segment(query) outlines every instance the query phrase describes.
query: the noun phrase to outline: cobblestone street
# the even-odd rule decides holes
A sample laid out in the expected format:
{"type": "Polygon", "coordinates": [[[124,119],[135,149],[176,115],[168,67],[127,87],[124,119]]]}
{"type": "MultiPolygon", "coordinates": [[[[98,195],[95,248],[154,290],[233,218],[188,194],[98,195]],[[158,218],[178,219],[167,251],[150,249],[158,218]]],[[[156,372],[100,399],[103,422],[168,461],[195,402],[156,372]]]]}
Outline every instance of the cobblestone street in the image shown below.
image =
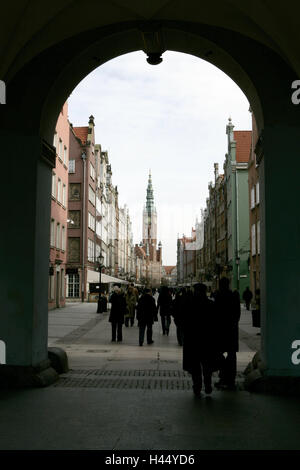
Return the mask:
{"type": "MultiPolygon", "coordinates": [[[[169,336],[163,336],[161,327],[160,320],[154,324],[153,333],[154,344],[150,346],[146,344],[141,348],[138,344],[138,329],[136,321],[133,327],[123,327],[123,343],[111,343],[111,326],[108,320],[108,313],[96,314],[96,304],[90,303],[69,304],[63,309],[56,309],[49,312],[49,346],[55,346],[63,348],[68,353],[69,364],[73,374],[79,369],[89,369],[93,368],[99,371],[110,370],[137,370],[176,371],[181,372],[182,377],[190,383],[188,375],[182,372],[182,348],[177,344],[175,323],[172,322],[169,336]]],[[[238,377],[240,388],[243,377],[242,373],[260,346],[260,336],[256,336],[259,329],[251,326],[252,319],[251,313],[246,311],[242,305],[242,313],[240,323],[240,350],[238,354],[238,377]]],[[[104,386],[108,382],[101,382],[104,386]]]]}
{"type": "Polygon", "coordinates": [[[248,346],[259,345],[260,337],[251,325],[251,314],[243,310],[240,323],[240,351],[238,355],[238,388],[236,392],[214,390],[211,396],[195,398],[191,389],[191,378],[182,370],[181,363],[182,349],[177,344],[173,322],[168,336],[162,336],[160,324],[156,323],[154,329],[154,344],[138,347],[138,326],[124,328],[123,343],[110,343],[111,333],[107,314],[96,314],[96,304],[69,304],[66,308],[49,312],[49,346],[63,347],[68,353],[70,372],[61,375],[58,382],[45,388],[10,391],[0,390],[0,449],[65,450],[104,450],[109,451],[130,450],[275,450],[299,449],[300,435],[299,398],[270,396],[250,393],[243,389],[243,370],[255,352],[248,346]],[[24,432],[24,425],[30,426],[30,432],[24,432]]]}

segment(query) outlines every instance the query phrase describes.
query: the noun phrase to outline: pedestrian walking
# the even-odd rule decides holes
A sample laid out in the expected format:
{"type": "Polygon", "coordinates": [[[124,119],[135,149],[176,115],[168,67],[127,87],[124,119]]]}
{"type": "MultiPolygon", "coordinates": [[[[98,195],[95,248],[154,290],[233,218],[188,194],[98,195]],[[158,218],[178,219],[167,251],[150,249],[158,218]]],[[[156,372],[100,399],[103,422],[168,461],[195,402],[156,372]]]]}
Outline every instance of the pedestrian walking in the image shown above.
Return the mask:
{"type": "Polygon", "coordinates": [[[127,309],[125,316],[125,327],[128,327],[130,323],[131,328],[134,325],[135,313],[136,306],[137,300],[136,294],[132,286],[133,285],[129,285],[125,296],[126,301],[127,309]]]}
{"type": "MultiPolygon", "coordinates": [[[[255,292],[255,296],[254,307],[252,311],[252,326],[255,327],[260,328],[261,324],[260,323],[260,289],[256,289],[255,292]]],[[[258,336],[261,333],[257,333],[258,336]]]]}
{"type": "Polygon", "coordinates": [[[248,285],[243,293],[243,300],[245,301],[246,309],[249,310],[250,310],[250,304],[253,297],[253,295],[250,289],[249,290],[249,286],[248,285]]]}
{"type": "Polygon", "coordinates": [[[182,288],[176,292],[174,300],[173,299],[172,315],[174,319],[174,322],[176,326],[176,333],[177,337],[178,345],[182,346],[183,344],[183,321],[185,310],[187,307],[187,293],[185,288],[182,288]]]}
{"type": "Polygon", "coordinates": [[[183,322],[183,369],[189,372],[192,376],[194,394],[197,396],[201,395],[202,386],[203,380],[206,394],[212,394],[212,375],[213,371],[218,369],[222,366],[221,359],[224,359],[221,352],[218,344],[216,316],[214,304],[207,296],[206,291],[206,284],[198,283],[194,285],[194,292],[191,297],[185,300],[186,309],[183,322]]]}
{"type": "Polygon", "coordinates": [[[163,335],[168,335],[171,322],[172,304],[172,297],[169,288],[166,286],[162,286],[158,297],[157,303],[157,307],[158,307],[161,319],[161,323],[162,327],[163,335]]]}
{"type": "Polygon", "coordinates": [[[127,309],[125,297],[122,291],[118,285],[114,285],[112,294],[110,297],[111,308],[109,317],[109,321],[112,327],[112,342],[116,341],[121,342],[123,338],[122,337],[122,329],[124,322],[124,317],[127,311],[127,309]]]}
{"type": "Polygon", "coordinates": [[[153,298],[151,289],[146,288],[144,292],[140,298],[138,302],[137,311],[137,317],[139,329],[139,345],[143,346],[145,331],[147,329],[146,337],[147,335],[147,344],[153,344],[153,340],[152,336],[153,332],[152,329],[154,321],[157,321],[157,309],[154,297],[153,298]]]}
{"type": "Polygon", "coordinates": [[[216,293],[215,298],[215,303],[217,322],[221,335],[219,339],[222,352],[227,354],[222,368],[221,368],[219,376],[221,380],[215,384],[217,388],[234,390],[237,368],[237,352],[239,349],[239,334],[238,325],[240,318],[241,311],[240,306],[240,297],[238,291],[232,292],[229,287],[229,279],[224,277],[220,279],[219,285],[219,289],[216,293]]]}

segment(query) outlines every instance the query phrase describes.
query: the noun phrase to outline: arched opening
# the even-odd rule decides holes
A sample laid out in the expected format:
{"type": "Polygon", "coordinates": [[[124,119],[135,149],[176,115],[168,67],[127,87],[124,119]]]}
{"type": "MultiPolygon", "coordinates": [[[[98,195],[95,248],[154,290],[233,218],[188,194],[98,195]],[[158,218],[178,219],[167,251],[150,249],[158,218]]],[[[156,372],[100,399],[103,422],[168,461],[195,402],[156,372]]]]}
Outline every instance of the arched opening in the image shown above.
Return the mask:
{"type": "MultiPolygon", "coordinates": [[[[45,359],[47,354],[46,301],[48,260],[47,255],[49,208],[45,210],[50,192],[50,179],[53,154],[50,144],[59,111],[72,90],[88,73],[106,61],[130,51],[143,50],[150,56],[162,54],[166,49],[195,55],[211,62],[231,77],[247,96],[257,122],[261,145],[259,149],[262,208],[264,221],[261,227],[262,269],[262,329],[263,333],[262,350],[266,376],[299,376],[299,369],[291,362],[291,345],[295,339],[294,327],[297,323],[297,290],[295,280],[297,276],[297,266],[293,253],[298,252],[297,241],[297,229],[293,216],[284,216],[287,206],[292,212],[297,210],[296,201],[297,180],[294,173],[282,166],[282,155],[288,155],[290,166],[299,168],[296,158],[297,141],[299,137],[297,108],[291,103],[291,84],[294,78],[294,72],[272,48],[232,30],[202,24],[163,20],[159,22],[125,22],[83,32],[46,49],[13,74],[13,68],[7,75],[7,100],[10,104],[1,117],[2,135],[6,155],[11,156],[6,163],[8,173],[14,170],[14,154],[18,155],[19,173],[29,178],[24,204],[32,209],[17,220],[25,227],[24,240],[29,247],[22,260],[23,268],[30,272],[20,288],[16,282],[18,275],[14,268],[6,268],[6,308],[4,336],[7,346],[7,364],[27,366],[39,363],[45,359]],[[20,331],[29,330],[27,337],[21,335],[21,358],[16,346],[15,333],[9,329],[14,317],[20,331]],[[285,185],[289,179],[289,184],[284,192],[278,191],[284,181],[285,185]],[[14,138],[14,151],[10,147],[10,140],[14,138]],[[287,232],[281,231],[284,224],[287,232]]],[[[12,228],[17,224],[8,210],[7,223],[12,228]]],[[[5,266],[12,266],[10,249],[5,257],[5,266]]],[[[16,247],[16,236],[12,235],[6,245],[16,247]]],[[[15,195],[10,204],[16,205],[18,201],[15,195]]],[[[18,185],[23,181],[18,176],[18,185]]]]}

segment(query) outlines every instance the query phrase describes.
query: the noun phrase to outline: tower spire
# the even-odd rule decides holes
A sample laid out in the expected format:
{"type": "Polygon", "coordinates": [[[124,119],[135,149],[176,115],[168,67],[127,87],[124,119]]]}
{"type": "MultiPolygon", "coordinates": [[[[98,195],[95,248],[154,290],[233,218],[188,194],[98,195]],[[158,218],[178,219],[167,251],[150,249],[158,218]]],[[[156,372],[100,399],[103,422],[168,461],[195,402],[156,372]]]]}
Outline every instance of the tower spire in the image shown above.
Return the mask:
{"type": "Polygon", "coordinates": [[[154,199],[152,183],[151,170],[149,170],[148,184],[147,188],[146,205],[146,209],[148,213],[149,214],[155,211],[154,203],[154,199]]]}

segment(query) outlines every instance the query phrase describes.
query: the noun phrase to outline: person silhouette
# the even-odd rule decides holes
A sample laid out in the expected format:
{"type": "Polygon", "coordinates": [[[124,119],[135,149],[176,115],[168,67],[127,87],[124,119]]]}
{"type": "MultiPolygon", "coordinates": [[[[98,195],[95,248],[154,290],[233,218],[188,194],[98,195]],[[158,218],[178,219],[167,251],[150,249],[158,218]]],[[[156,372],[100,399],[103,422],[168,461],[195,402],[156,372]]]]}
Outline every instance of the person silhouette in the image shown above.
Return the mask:
{"type": "Polygon", "coordinates": [[[215,305],[218,325],[221,333],[220,339],[220,346],[223,353],[227,354],[219,375],[220,381],[215,384],[216,388],[224,389],[224,388],[233,390],[237,387],[235,383],[237,368],[237,352],[239,349],[239,334],[238,325],[241,313],[240,302],[240,297],[238,291],[232,291],[229,287],[229,279],[224,277],[220,279],[219,285],[219,289],[216,293],[215,298],[215,305]]]}

